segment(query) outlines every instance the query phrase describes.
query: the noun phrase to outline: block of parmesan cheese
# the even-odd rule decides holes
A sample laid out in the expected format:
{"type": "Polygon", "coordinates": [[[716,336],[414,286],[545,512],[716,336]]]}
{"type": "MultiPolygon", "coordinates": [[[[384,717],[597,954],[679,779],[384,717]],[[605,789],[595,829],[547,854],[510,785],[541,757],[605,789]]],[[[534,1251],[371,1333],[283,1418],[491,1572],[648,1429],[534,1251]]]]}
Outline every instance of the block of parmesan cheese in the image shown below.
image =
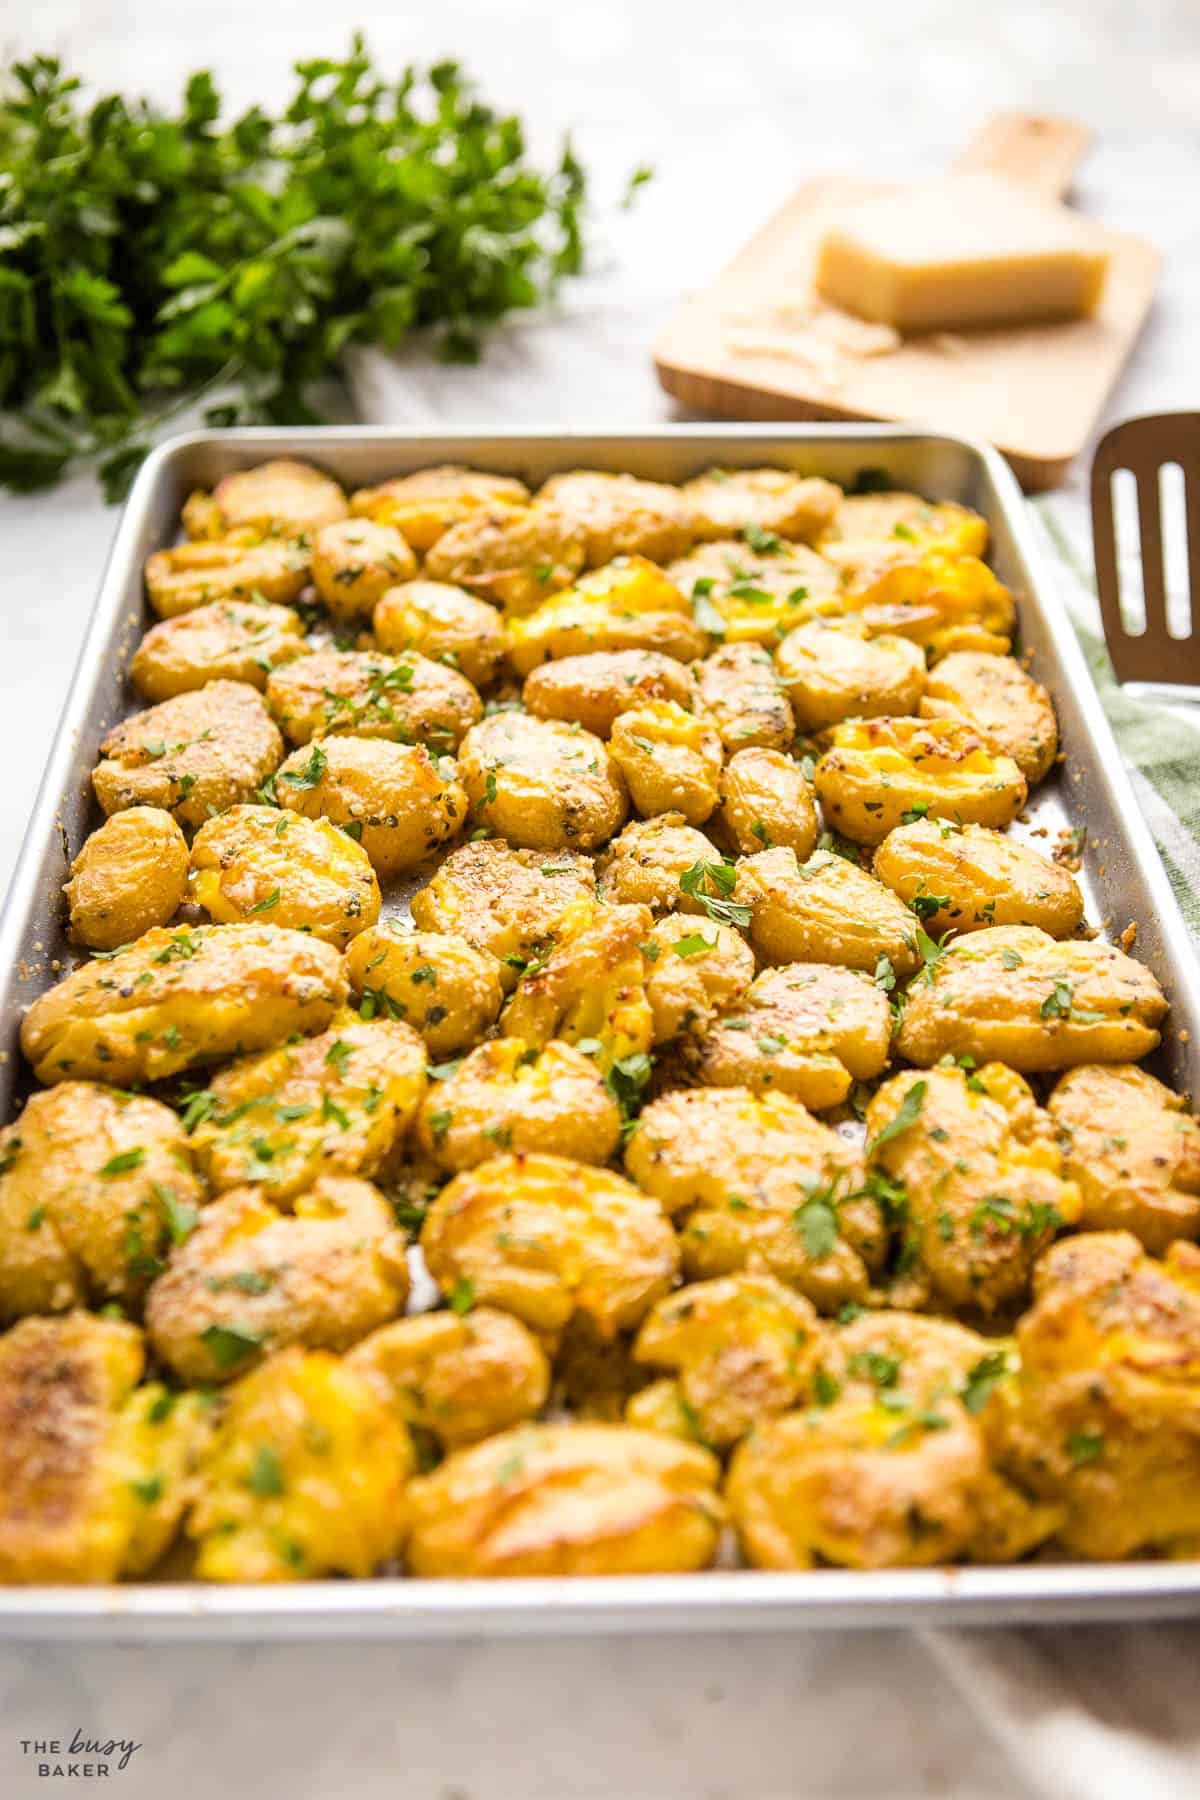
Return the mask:
{"type": "Polygon", "coordinates": [[[972,172],[884,194],[857,203],[831,221],[819,246],[815,284],[822,297],[844,311],[907,333],[1042,322],[1085,316],[1096,308],[1104,283],[1109,256],[1097,227],[997,174],[972,172]]]}

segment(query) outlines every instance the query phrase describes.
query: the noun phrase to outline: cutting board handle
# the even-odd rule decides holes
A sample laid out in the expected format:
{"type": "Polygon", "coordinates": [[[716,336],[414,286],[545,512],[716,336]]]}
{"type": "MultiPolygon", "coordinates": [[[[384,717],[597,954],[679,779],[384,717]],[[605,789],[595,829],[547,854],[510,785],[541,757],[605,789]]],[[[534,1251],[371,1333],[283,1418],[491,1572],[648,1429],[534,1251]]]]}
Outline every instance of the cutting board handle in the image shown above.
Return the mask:
{"type": "Polygon", "coordinates": [[[955,172],[989,170],[1033,188],[1046,198],[1061,199],[1069,190],[1074,172],[1087,151],[1092,135],[1087,127],[1075,121],[1049,115],[1013,111],[995,114],[988,118],[954,164],[955,172]]]}

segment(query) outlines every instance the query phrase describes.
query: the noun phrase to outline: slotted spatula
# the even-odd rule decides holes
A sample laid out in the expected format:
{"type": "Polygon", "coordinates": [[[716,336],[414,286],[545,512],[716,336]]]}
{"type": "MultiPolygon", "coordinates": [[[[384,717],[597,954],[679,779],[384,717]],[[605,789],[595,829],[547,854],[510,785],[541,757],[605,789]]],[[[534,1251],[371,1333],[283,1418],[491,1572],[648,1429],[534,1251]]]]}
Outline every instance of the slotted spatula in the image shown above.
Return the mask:
{"type": "Polygon", "coordinates": [[[1161,689],[1165,698],[1200,698],[1200,412],[1139,417],[1114,426],[1100,442],[1091,469],[1091,498],[1096,575],[1107,647],[1119,681],[1150,694],[1161,689]]]}

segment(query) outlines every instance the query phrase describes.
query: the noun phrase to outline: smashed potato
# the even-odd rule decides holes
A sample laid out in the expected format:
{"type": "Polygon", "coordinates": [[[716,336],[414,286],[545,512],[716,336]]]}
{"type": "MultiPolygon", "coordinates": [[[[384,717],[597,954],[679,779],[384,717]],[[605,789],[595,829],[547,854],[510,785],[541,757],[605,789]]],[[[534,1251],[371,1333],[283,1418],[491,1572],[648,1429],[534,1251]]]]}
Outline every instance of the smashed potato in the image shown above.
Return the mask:
{"type": "Polygon", "coordinates": [[[779,845],[791,849],[802,862],[814,851],[818,835],[818,821],[811,788],[799,765],[781,751],[763,748],[748,748],[732,754],[720,777],[720,825],[738,853],[750,854],[779,845]]]}
{"type": "Polygon", "coordinates": [[[646,818],[670,811],[682,813],[688,824],[701,825],[716,808],[722,763],[722,738],[704,716],[693,713],[672,701],[651,702],[621,713],[613,725],[609,748],[627,783],[635,808],[646,818]]]}
{"type": "Polygon", "coordinates": [[[420,929],[462,936],[477,949],[494,956],[501,967],[501,982],[512,988],[526,965],[540,958],[579,903],[595,900],[595,880],[590,859],[573,851],[559,850],[549,862],[544,853],[497,842],[468,843],[450,853],[427,886],[412,896],[412,919],[420,929]]]}
{"type": "Polygon", "coordinates": [[[550,1374],[547,1356],[535,1336],[514,1316],[485,1306],[464,1313],[438,1312],[402,1319],[375,1331],[350,1352],[345,1365],[368,1378],[411,1428],[427,1432],[449,1450],[488,1437],[535,1416],[547,1401],[550,1374]]]}
{"type": "Polygon", "coordinates": [[[742,540],[726,539],[701,545],[689,555],[668,565],[666,574],[690,600],[704,629],[731,643],[751,641],[773,647],[786,632],[799,623],[819,604],[833,602],[839,588],[839,574],[824,558],[801,545],[780,541],[766,550],[756,550],[742,540]]]}
{"type": "Polygon", "coordinates": [[[554,1155],[516,1154],[499,1156],[455,1177],[432,1202],[420,1237],[428,1269],[441,1290],[512,1312],[538,1333],[559,1333],[578,1310],[587,1316],[603,1338],[635,1326],[654,1302],[672,1287],[680,1264],[676,1237],[658,1201],[612,1171],[554,1155]]]}
{"type": "Polygon", "coordinates": [[[657,652],[685,663],[703,654],[710,639],[693,617],[691,605],[671,579],[654,564],[641,557],[621,557],[604,568],[587,573],[565,591],[545,599],[528,615],[511,619],[508,626],[508,656],[513,666],[522,677],[547,660],[604,651],[613,652],[637,649],[657,652]]]}
{"type": "Polygon", "coordinates": [[[481,1043],[428,1094],[418,1127],[421,1145],[440,1166],[461,1171],[494,1157],[498,1149],[570,1157],[583,1162],[606,1163],[620,1139],[621,1112],[593,1059],[571,1044],[552,1041],[539,1048],[512,1035],[481,1043]]]}
{"type": "Polygon", "coordinates": [[[673,658],[650,650],[597,651],[563,658],[535,668],[525,680],[522,697],[526,709],[537,717],[578,724],[598,736],[607,739],[619,714],[648,702],[671,701],[686,707],[692,702],[692,686],[685,666],[673,658]]]}
{"type": "Polygon", "coordinates": [[[267,915],[271,924],[302,930],[340,948],[377,919],[382,903],[378,883],[366,852],[329,821],[262,805],[235,805],[200,828],[191,850],[191,885],[195,901],[216,923],[236,923],[267,915]]]}
{"type": "Polygon", "coordinates": [[[754,978],[755,964],[753,953],[735,928],[713,921],[704,921],[681,911],[665,914],[645,935],[640,947],[646,964],[645,990],[652,1014],[654,1044],[662,1044],[685,1032],[703,1033],[718,1010],[740,998],[754,978]]]}
{"type": "Polygon", "coordinates": [[[151,553],[145,564],[144,579],[150,605],[163,621],[212,604],[271,603],[285,606],[298,599],[308,581],[310,553],[301,543],[278,541],[260,542],[244,536],[223,541],[189,543],[151,553]]]}
{"type": "Polygon", "coordinates": [[[1010,823],[1023,808],[1028,790],[1024,776],[1012,758],[992,750],[975,728],[957,719],[886,718],[839,725],[829,735],[830,745],[816,765],[814,781],[827,823],[858,843],[873,844],[917,816],[1001,827],[1010,823]]]}
{"type": "Polygon", "coordinates": [[[1152,972],[1103,940],[1058,942],[1036,927],[1011,926],[975,931],[950,943],[910,988],[897,1041],[902,1056],[926,1068],[945,1055],[1000,1061],[1023,1073],[1067,1068],[1077,1063],[1137,1061],[1157,1047],[1167,1003],[1152,972]]]}
{"type": "Polygon", "coordinates": [[[491,505],[471,511],[468,516],[441,534],[426,556],[425,571],[428,578],[464,587],[485,600],[518,614],[531,612],[549,594],[568,586],[585,564],[585,541],[576,523],[554,504],[535,502],[527,506],[491,505]]]}
{"type": "Polygon", "coordinates": [[[1004,656],[1010,649],[1017,619],[1012,595],[984,563],[968,556],[953,557],[932,553],[866,564],[847,576],[845,587],[821,611],[857,620],[871,633],[904,636],[924,648],[931,661],[965,650],[1004,656]]]}
{"type": "Polygon", "coordinates": [[[325,649],[309,653],[270,675],[267,685],[267,704],[290,744],[299,745],[334,734],[379,738],[410,744],[422,741],[433,751],[450,751],[481,715],[483,705],[474,687],[460,673],[415,652],[397,658],[376,653],[325,649]]]}
{"type": "Polygon", "coordinates": [[[883,547],[897,555],[911,554],[914,549],[939,551],[949,556],[984,556],[988,542],[988,527],[982,516],[954,502],[931,503],[917,494],[898,490],[843,497],[829,526],[818,538],[820,550],[843,566],[852,567],[859,559],[874,559],[883,547]]]}
{"type": "Polygon", "coordinates": [[[795,731],[791,707],[781,688],[770,654],[756,642],[744,641],[723,646],[696,666],[696,691],[701,705],[716,726],[727,751],[735,752],[752,747],[782,750],[790,746],[795,731]]]}
{"type": "Polygon", "coordinates": [[[873,873],[918,915],[931,937],[1004,925],[1035,925],[1056,938],[1069,937],[1083,920],[1084,902],[1079,886],[1069,871],[1025,843],[985,826],[921,818],[893,829],[874,852],[873,873]]]}
{"type": "Polygon", "coordinates": [[[258,692],[242,682],[219,680],[130,716],[107,733],[100,746],[101,760],[93,772],[93,787],[102,809],[109,815],[134,806],[160,807],[172,813],[182,826],[197,827],[225,808],[251,800],[282,759],[283,742],[258,692]]]}
{"type": "Polygon", "coordinates": [[[171,815],[159,808],[135,806],[116,813],[88,837],[71,866],[70,878],[63,888],[68,901],[72,937],[94,950],[109,951],[129,943],[149,929],[166,924],[180,907],[186,893],[189,853],[182,831],[171,815]]]}
{"type": "Polygon", "coordinates": [[[163,620],[146,633],[132,659],[129,676],[140,694],[152,702],[164,701],[217,680],[243,682],[263,690],[271,670],[305,653],[302,619],[292,608],[255,600],[214,602],[163,620]]]}
{"type": "Polygon", "coordinates": [[[146,1304],[146,1330],[158,1354],[185,1382],[220,1384],[244,1373],[269,1353],[297,1343],[312,1348],[345,1349],[401,1311],[409,1290],[404,1236],[394,1226],[390,1207],[375,1187],[354,1177],[323,1175],[295,1200],[292,1214],[281,1213],[252,1187],[235,1188],[209,1204],[188,1239],[173,1250],[166,1271],[152,1286],[146,1304]]]}
{"type": "Polygon", "coordinates": [[[454,1454],[434,1474],[413,1480],[408,1493],[409,1532],[406,1561],[416,1576],[457,1578],[526,1575],[589,1575],[686,1572],[707,1566],[714,1555],[722,1513],[716,1490],[720,1467],[709,1451],[660,1433],[613,1424],[565,1425],[526,1425],[454,1454]]]}
{"type": "Polygon", "coordinates": [[[588,568],[598,568],[623,555],[639,555],[661,563],[684,553],[696,538],[694,515],[685,492],[674,486],[601,471],[579,470],[550,477],[539,491],[538,500],[553,504],[583,536],[588,568]]]}
{"type": "Polygon", "coordinates": [[[280,807],[311,820],[328,821],[362,849],[378,876],[387,879],[406,874],[460,833],[466,817],[467,801],[452,759],[432,753],[423,745],[396,744],[383,739],[333,736],[316,741],[293,752],[278,768],[272,788],[280,807]]]}
{"type": "Polygon", "coordinates": [[[191,494],[181,510],[184,527],[191,539],[220,538],[238,530],[251,530],[263,535],[288,536],[314,533],[324,526],[348,516],[346,498],[339,484],[312,465],[293,459],[281,458],[223,477],[209,495],[199,490],[191,494]]]}
{"type": "Polygon", "coordinates": [[[628,800],[621,773],[603,740],[584,730],[518,713],[497,713],[471,728],[463,739],[458,756],[458,775],[466,792],[472,821],[520,847],[552,851],[568,846],[587,849],[605,841],[618,831],[627,814],[628,800]]]}
{"type": "Polygon", "coordinates": [[[1083,1207],[1081,1223],[1088,1230],[1132,1232],[1150,1253],[1161,1256],[1175,1237],[1200,1238],[1200,1127],[1182,1099],[1145,1070],[1129,1065],[1082,1065],[1069,1070],[1058,1082],[1049,1101],[1049,1113],[1062,1138],[1066,1173],[1079,1186],[1083,1207]]]}
{"type": "Polygon", "coordinates": [[[499,672],[505,653],[505,633],[497,608],[453,585],[424,580],[411,580],[389,588],[375,606],[372,623],[376,640],[383,650],[396,655],[414,651],[459,671],[478,688],[489,684],[499,672]]]}
{"type": "Polygon", "coordinates": [[[498,1018],[503,995],[497,960],[477,949],[460,936],[414,932],[400,921],[391,919],[360,934],[350,947],[345,968],[363,1019],[385,1017],[404,1021],[419,1033],[431,1058],[447,1058],[476,1044],[498,1018]]]}
{"type": "Polygon", "coordinates": [[[840,489],[824,479],[800,476],[789,470],[770,468],[743,469],[714,467],[682,485],[681,494],[691,510],[696,534],[705,539],[727,539],[740,531],[750,544],[762,546],[774,535],[810,542],[830,527],[843,497],[840,489]]]}
{"type": "Polygon", "coordinates": [[[975,727],[995,748],[1015,761],[1031,788],[1046,777],[1054,763],[1058,749],[1057,724],[1049,693],[1011,657],[964,650],[945,656],[930,673],[920,707],[923,718],[958,718],[975,727]]]}
{"type": "Polygon", "coordinates": [[[531,498],[525,484],[515,478],[498,476],[456,465],[438,465],[352,493],[351,513],[399,528],[407,542],[418,552],[426,553],[443,533],[483,507],[494,505],[524,506],[531,498]]]}
{"type": "Polygon", "coordinates": [[[874,974],[884,957],[901,980],[914,972],[919,964],[915,919],[890,891],[855,864],[831,852],[818,849],[802,864],[793,850],[781,847],[743,858],[738,865],[735,899],[750,909],[749,935],[762,958],[773,963],[828,962],[874,974]]]}
{"type": "Polygon", "coordinates": [[[709,839],[686,822],[682,813],[667,813],[653,819],[631,821],[597,860],[598,890],[605,902],[646,905],[656,912],[678,910],[701,914],[705,910],[699,898],[682,890],[680,880],[693,868],[702,864],[720,865],[722,858],[709,839]]]}
{"type": "Polygon", "coordinates": [[[502,1034],[540,1047],[554,1038],[586,1048],[603,1072],[627,1058],[648,1053],[653,1039],[652,1013],[646,992],[644,946],[651,923],[650,910],[640,906],[590,907],[566,922],[558,940],[540,964],[523,972],[501,1018],[502,1034]]]}
{"type": "Polygon", "coordinates": [[[866,627],[851,619],[814,619],[788,633],[776,651],[775,668],[801,731],[818,733],[851,718],[910,715],[916,711],[926,683],[925,657],[920,647],[909,639],[884,633],[871,636],[866,627]]]}
{"type": "Polygon", "coordinates": [[[409,580],[417,571],[416,556],[397,528],[360,518],[351,518],[327,525],[316,534],[312,547],[312,580],[331,616],[341,624],[370,619],[377,603],[394,584],[409,580]]]}

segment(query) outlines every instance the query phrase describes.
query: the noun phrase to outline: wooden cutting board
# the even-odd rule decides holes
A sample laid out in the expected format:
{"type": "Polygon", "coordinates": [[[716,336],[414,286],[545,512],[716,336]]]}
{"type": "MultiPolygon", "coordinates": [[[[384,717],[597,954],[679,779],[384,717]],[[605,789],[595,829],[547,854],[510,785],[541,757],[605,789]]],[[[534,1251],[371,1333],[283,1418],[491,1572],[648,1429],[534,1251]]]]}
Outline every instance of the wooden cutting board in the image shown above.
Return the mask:
{"type": "MultiPolygon", "coordinates": [[[[1023,485],[1034,491],[1057,485],[1084,445],[1141,329],[1152,300],[1161,260],[1158,250],[1141,240],[1105,230],[1098,234],[1112,255],[1104,295],[1095,316],[1067,323],[914,337],[881,355],[821,350],[814,360],[810,328],[795,322],[808,291],[814,254],[830,215],[862,197],[888,191],[891,185],[831,176],[807,184],[775,215],[709,288],[685,300],[654,346],[656,368],[663,387],[683,404],[701,413],[745,419],[864,419],[913,423],[988,439],[1006,453],[1023,485]]],[[[1091,134],[1068,120],[1008,112],[989,119],[955,167],[992,169],[1058,200],[1065,195],[1091,134]]]]}

